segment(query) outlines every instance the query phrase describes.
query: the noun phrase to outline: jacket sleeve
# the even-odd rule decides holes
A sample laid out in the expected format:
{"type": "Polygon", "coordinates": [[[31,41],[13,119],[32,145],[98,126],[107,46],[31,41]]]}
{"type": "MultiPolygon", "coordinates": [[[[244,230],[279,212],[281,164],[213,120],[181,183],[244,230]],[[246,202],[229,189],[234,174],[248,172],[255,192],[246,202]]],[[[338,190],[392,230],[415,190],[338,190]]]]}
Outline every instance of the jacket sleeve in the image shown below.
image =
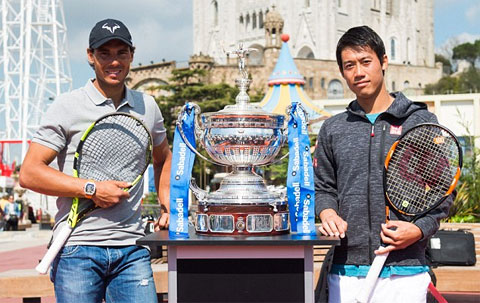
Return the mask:
{"type": "MultiPolygon", "coordinates": [[[[423,235],[421,240],[429,238],[435,234],[438,230],[440,225],[440,221],[448,216],[450,209],[456,196],[456,190],[454,192],[444,199],[444,200],[438,207],[433,210],[429,212],[424,216],[413,223],[419,227],[423,235]]],[[[435,115],[430,112],[425,122],[432,123],[439,123],[435,115]]]]}
{"type": "Polygon", "coordinates": [[[336,166],[333,157],[331,141],[327,130],[328,126],[324,123],[321,128],[318,136],[314,156],[315,187],[315,205],[316,213],[318,216],[322,210],[330,208],[333,209],[338,213],[338,201],[336,175],[336,166]]]}

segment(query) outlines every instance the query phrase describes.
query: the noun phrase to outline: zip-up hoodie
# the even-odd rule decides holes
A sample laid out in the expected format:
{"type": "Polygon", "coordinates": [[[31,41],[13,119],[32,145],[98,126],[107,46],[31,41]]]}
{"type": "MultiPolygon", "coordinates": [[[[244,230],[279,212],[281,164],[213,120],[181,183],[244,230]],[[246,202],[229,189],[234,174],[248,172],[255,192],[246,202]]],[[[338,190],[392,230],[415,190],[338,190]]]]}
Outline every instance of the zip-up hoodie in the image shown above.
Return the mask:
{"type": "MultiPolygon", "coordinates": [[[[401,93],[393,93],[395,100],[387,110],[378,116],[373,125],[367,118],[365,112],[356,100],[351,102],[345,112],[335,115],[324,122],[318,136],[314,157],[316,215],[328,208],[334,209],[340,217],[348,223],[348,227],[345,238],[341,239],[341,244],[335,248],[333,264],[370,265],[375,257],[374,251],[381,245],[381,224],[385,222],[385,201],[383,183],[383,170],[385,157],[390,147],[398,137],[409,129],[421,123],[438,123],[435,115],[429,112],[425,104],[411,101],[401,93]]],[[[402,250],[395,250],[389,254],[386,265],[426,265],[425,252],[427,241],[439,228],[439,221],[448,215],[448,211],[453,201],[453,197],[449,197],[437,208],[414,222],[423,233],[422,239],[402,250]]],[[[391,211],[391,220],[398,220],[401,216],[391,211]]]]}

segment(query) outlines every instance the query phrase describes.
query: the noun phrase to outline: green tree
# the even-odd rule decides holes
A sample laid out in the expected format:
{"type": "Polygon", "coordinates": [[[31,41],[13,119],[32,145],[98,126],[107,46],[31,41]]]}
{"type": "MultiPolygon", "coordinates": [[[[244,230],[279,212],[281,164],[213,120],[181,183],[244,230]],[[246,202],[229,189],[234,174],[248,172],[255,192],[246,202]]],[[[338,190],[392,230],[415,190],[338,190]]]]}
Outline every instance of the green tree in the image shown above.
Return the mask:
{"type": "MultiPolygon", "coordinates": [[[[467,151],[464,156],[462,172],[457,189],[457,195],[450,210],[449,222],[455,222],[459,223],[468,222],[480,222],[480,150],[475,145],[475,137],[471,136],[466,136],[465,146],[467,151]]],[[[471,133],[469,125],[460,122],[466,130],[467,135],[471,133]]],[[[465,120],[460,117],[462,122],[465,120]]]]}
{"type": "Polygon", "coordinates": [[[477,40],[473,43],[466,43],[460,44],[454,47],[453,50],[453,54],[452,59],[457,60],[467,60],[471,65],[475,67],[475,62],[480,56],[480,40],[477,40]]]}
{"type": "Polygon", "coordinates": [[[441,62],[443,65],[443,72],[448,75],[450,75],[452,72],[452,65],[449,59],[448,59],[444,56],[439,54],[435,54],[435,62],[441,62]]]}
{"type": "Polygon", "coordinates": [[[476,68],[472,66],[466,71],[461,74],[459,78],[459,85],[462,92],[474,93],[480,91],[480,71],[476,68]]]}
{"type": "Polygon", "coordinates": [[[455,77],[449,76],[443,76],[437,83],[433,84],[429,84],[425,86],[425,91],[424,89],[425,94],[444,94],[457,92],[460,90],[459,85],[459,79],[455,77]]]}
{"type": "Polygon", "coordinates": [[[216,84],[205,84],[205,80],[208,76],[208,71],[201,69],[179,69],[172,71],[172,76],[169,80],[171,84],[155,87],[168,93],[166,96],[161,96],[156,100],[164,116],[165,122],[164,122],[167,127],[167,135],[169,142],[173,142],[173,134],[177,117],[182,107],[188,102],[194,102],[199,105],[203,112],[216,111],[222,109],[225,105],[235,103],[235,97],[238,93],[238,89],[229,85],[224,83],[216,84]]]}
{"type": "Polygon", "coordinates": [[[425,90],[425,94],[438,94],[461,93],[474,93],[480,91],[480,71],[472,66],[467,70],[456,76],[446,76],[441,78],[437,83],[433,84],[426,85],[425,90]]]}

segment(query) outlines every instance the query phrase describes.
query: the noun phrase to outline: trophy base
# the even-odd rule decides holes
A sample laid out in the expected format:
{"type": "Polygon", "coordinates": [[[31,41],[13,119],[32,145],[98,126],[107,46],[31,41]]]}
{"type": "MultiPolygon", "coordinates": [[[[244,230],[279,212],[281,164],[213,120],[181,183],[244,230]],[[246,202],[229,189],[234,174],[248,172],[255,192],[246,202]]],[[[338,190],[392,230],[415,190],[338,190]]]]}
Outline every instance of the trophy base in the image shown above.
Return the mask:
{"type": "Polygon", "coordinates": [[[285,204],[277,205],[264,204],[256,205],[212,205],[204,204],[198,206],[198,211],[196,212],[195,229],[198,234],[213,235],[219,235],[223,236],[230,235],[267,236],[285,234],[289,234],[289,213],[285,204]]]}

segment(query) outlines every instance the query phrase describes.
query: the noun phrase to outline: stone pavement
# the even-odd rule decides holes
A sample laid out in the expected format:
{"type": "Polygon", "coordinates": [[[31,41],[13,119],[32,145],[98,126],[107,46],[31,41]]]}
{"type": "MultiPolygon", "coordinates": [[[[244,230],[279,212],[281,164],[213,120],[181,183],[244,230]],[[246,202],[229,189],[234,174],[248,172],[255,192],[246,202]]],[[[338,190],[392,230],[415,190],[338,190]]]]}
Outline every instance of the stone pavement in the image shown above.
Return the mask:
{"type": "MultiPolygon", "coordinates": [[[[4,231],[0,232],[0,272],[2,272],[14,269],[31,269],[35,267],[46,251],[46,247],[51,237],[51,230],[40,230],[38,224],[33,224],[31,228],[29,228],[25,231],[4,231]]],[[[13,299],[0,299],[0,303],[21,303],[23,299],[19,298],[13,299]]],[[[47,303],[55,302],[54,297],[42,298],[42,302],[47,303]]]]}

